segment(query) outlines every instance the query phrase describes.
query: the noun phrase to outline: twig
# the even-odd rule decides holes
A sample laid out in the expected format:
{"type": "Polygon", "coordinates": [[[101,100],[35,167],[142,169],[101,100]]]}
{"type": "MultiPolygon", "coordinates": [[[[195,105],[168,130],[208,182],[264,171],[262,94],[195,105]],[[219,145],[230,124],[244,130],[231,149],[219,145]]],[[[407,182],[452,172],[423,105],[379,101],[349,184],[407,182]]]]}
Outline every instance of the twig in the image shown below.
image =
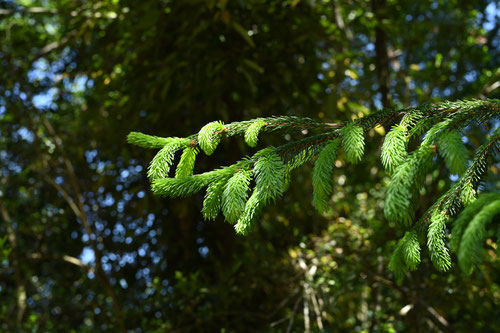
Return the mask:
{"type": "Polygon", "coordinates": [[[0,9],[0,16],[4,16],[11,15],[15,13],[19,13],[40,14],[56,14],[59,12],[55,9],[51,9],[40,7],[28,7],[30,8],[14,9],[0,9]]]}
{"type": "MultiPolygon", "coordinates": [[[[304,331],[305,333],[309,333],[310,331],[310,325],[309,308],[309,304],[307,298],[307,297],[304,297],[303,313],[304,317],[304,331]]],[[[304,288],[304,292],[305,296],[307,296],[307,293],[305,289],[304,288]]]]}
{"type": "Polygon", "coordinates": [[[122,332],[126,332],[120,303],[116,294],[102,266],[102,255],[97,245],[97,236],[94,240],[92,236],[94,234],[84,207],[84,203],[83,196],[80,190],[72,162],[69,159],[66,154],[61,140],[55,131],[51,123],[40,114],[41,122],[48,132],[61,154],[68,179],[73,191],[75,199],[71,198],[67,191],[54,181],[49,181],[50,184],[56,188],[63,198],[67,201],[74,213],[80,220],[88,237],[90,245],[95,255],[96,277],[100,280],[108,294],[111,297],[117,324],[122,332]]]}
{"type": "Polygon", "coordinates": [[[288,325],[286,333],[290,333],[292,329],[294,320],[301,300],[303,299],[303,296],[299,296],[297,299],[296,303],[295,303],[293,308],[292,313],[290,316],[289,325],[288,325]]]}
{"type": "Polygon", "coordinates": [[[66,262],[87,270],[90,273],[94,273],[95,271],[93,267],[88,265],[84,263],[79,259],[75,257],[67,255],[59,256],[54,255],[52,256],[45,256],[40,253],[32,253],[30,256],[31,259],[36,260],[56,260],[66,262]]]}
{"type": "Polygon", "coordinates": [[[6,225],[8,236],[9,241],[11,248],[12,262],[14,269],[14,275],[16,280],[17,288],[17,305],[16,326],[21,327],[22,320],[26,309],[26,286],[21,273],[21,269],[17,244],[17,238],[15,230],[12,226],[13,222],[7,210],[4,206],[0,200],[0,212],[3,219],[6,225]]]}
{"type": "Polygon", "coordinates": [[[316,295],[313,288],[310,286],[308,287],[310,296],[316,316],[316,320],[318,325],[318,328],[323,331],[322,315],[316,295]]]}

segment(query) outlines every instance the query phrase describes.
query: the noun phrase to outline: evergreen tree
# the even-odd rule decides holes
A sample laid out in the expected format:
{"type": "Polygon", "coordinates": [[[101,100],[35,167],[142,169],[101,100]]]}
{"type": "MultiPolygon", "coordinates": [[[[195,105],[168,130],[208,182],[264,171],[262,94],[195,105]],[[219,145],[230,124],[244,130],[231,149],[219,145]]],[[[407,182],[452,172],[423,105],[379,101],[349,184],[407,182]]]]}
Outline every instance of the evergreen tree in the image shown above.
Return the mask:
{"type": "MultiPolygon", "coordinates": [[[[364,156],[364,134],[377,126],[392,126],[382,145],[381,160],[391,178],[386,194],[384,213],[388,223],[408,230],[395,248],[389,267],[398,279],[402,279],[408,270],[416,270],[420,262],[421,243],[426,244],[433,264],[438,271],[447,271],[451,266],[451,259],[447,244],[447,226],[453,217],[466,207],[453,224],[452,238],[453,250],[458,253],[460,267],[469,274],[480,261],[486,226],[500,211],[500,197],[497,193],[482,194],[476,199],[479,184],[485,174],[491,159],[500,149],[500,127],[488,133],[483,145],[476,147],[473,158],[469,158],[469,152],[462,139],[462,131],[475,126],[498,126],[500,99],[447,102],[395,110],[386,109],[344,124],[328,124],[307,118],[291,117],[271,117],[227,124],[218,121],[207,124],[197,134],[184,138],[161,138],[135,132],[129,133],[128,142],[149,148],[161,148],[150,164],[148,175],[151,179],[153,192],[160,196],[185,197],[207,188],[203,210],[205,218],[214,219],[221,209],[226,220],[234,224],[237,233],[246,235],[255,224],[263,207],[282,196],[292,176],[291,171],[316,157],[313,175],[313,203],[319,212],[326,211],[332,192],[331,181],[337,155],[351,163],[358,163],[364,156]],[[274,132],[287,133],[306,129],[313,132],[312,136],[277,147],[267,147],[229,166],[192,176],[198,146],[209,156],[213,153],[222,139],[242,134],[250,147],[256,147],[259,133],[274,132]],[[460,176],[453,186],[430,207],[422,217],[415,219],[415,207],[426,176],[440,165],[442,160],[451,174],[460,176]],[[174,178],[168,177],[176,151],[184,149],[174,178]],[[255,185],[249,198],[250,185],[253,178],[255,185]],[[417,147],[412,151],[407,151],[410,144],[417,147]],[[339,155],[340,146],[344,153],[339,155]]],[[[500,237],[500,225],[497,233],[500,237]]]]}

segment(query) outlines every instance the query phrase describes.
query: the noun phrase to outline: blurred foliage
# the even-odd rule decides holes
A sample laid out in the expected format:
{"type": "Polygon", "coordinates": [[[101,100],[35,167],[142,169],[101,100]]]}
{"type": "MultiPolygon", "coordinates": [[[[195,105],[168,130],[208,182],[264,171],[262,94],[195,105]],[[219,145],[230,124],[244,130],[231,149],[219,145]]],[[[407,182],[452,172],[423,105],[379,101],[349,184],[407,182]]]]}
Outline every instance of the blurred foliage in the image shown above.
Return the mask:
{"type": "MultiPolygon", "coordinates": [[[[246,238],[235,236],[231,226],[219,220],[204,224],[201,217],[202,195],[186,200],[159,199],[151,195],[144,170],[154,154],[126,145],[126,134],[133,130],[163,136],[180,136],[198,131],[203,125],[213,120],[232,121],[272,115],[299,115],[335,122],[361,117],[382,106],[384,81],[390,93],[384,95],[395,108],[446,99],[500,97],[500,46],[499,1],[437,1],[253,0],[141,0],[84,1],[80,0],[0,0],[0,234],[3,241],[0,245],[0,331],[137,332],[251,332],[354,331],[360,332],[427,331],[499,331],[499,276],[494,242],[488,242],[490,256],[472,276],[465,276],[455,267],[447,274],[437,274],[427,260],[399,286],[387,269],[389,256],[401,234],[383,219],[383,196],[388,179],[377,159],[384,127],[368,134],[366,158],[359,165],[337,165],[331,207],[321,216],[312,207],[311,166],[296,171],[289,191],[275,206],[267,208],[259,227],[246,238]]],[[[253,150],[237,139],[222,143],[218,156],[200,157],[196,172],[235,162],[253,150]]],[[[447,174],[429,179],[419,207],[423,210],[447,188],[447,174]]],[[[301,135],[263,136],[257,147],[298,139],[301,135]]],[[[471,128],[467,136],[470,145],[477,145],[483,136],[481,129],[471,128]]],[[[498,191],[498,165],[483,187],[498,191]]]]}

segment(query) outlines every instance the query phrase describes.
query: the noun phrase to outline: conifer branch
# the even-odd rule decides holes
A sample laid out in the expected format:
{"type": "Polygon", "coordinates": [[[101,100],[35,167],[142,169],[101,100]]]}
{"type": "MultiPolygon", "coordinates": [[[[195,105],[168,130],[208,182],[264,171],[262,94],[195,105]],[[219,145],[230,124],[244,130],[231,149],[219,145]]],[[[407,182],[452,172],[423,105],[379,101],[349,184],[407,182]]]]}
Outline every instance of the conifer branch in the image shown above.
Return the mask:
{"type": "MultiPolygon", "coordinates": [[[[381,162],[392,178],[387,190],[384,213],[388,221],[404,228],[411,228],[398,243],[389,266],[399,280],[407,271],[416,269],[420,262],[420,244],[418,236],[426,235],[431,260],[438,270],[445,271],[452,265],[446,242],[446,223],[465,206],[476,207],[475,200],[477,188],[486,171],[490,157],[500,150],[500,130],[493,133],[483,145],[477,149],[471,161],[469,151],[462,141],[462,130],[471,125],[483,126],[494,119],[499,120],[500,100],[484,100],[445,102],[395,110],[385,109],[344,124],[326,123],[307,118],[285,116],[263,118],[226,124],[219,121],[212,122],[203,127],[199,133],[183,138],[162,138],[133,132],[128,135],[128,142],[147,148],[161,148],[150,164],[148,172],[154,194],[173,197],[186,197],[207,188],[202,211],[205,219],[215,219],[221,209],[227,221],[235,224],[235,231],[240,234],[247,234],[255,224],[264,206],[282,196],[291,180],[291,171],[301,166],[318,155],[313,172],[313,203],[318,211],[323,212],[327,210],[332,191],[332,175],[338,149],[341,144],[347,162],[356,163],[362,160],[365,148],[365,134],[377,126],[392,126],[382,145],[381,162]],[[248,146],[255,147],[263,134],[277,132],[284,134],[307,130],[313,135],[280,146],[264,148],[232,165],[208,172],[192,175],[198,148],[208,155],[212,154],[221,140],[234,136],[243,136],[248,146]],[[414,226],[416,199],[427,175],[432,169],[437,154],[442,158],[450,173],[461,176],[457,182],[428,209],[414,226]],[[173,179],[170,175],[170,169],[178,150],[184,150],[173,179]],[[418,140],[425,134],[418,148],[409,152],[408,147],[409,140],[418,140]],[[251,178],[255,179],[255,186],[249,198],[251,178]]],[[[474,238],[467,235],[466,247],[462,249],[460,241],[453,240],[452,249],[461,253],[477,252],[477,245],[482,239],[483,218],[472,227],[464,222],[457,223],[454,233],[460,240],[464,235],[475,234],[474,238]]],[[[463,267],[473,267],[479,260],[475,257],[469,261],[459,258],[463,267]]],[[[466,214],[479,214],[480,210],[471,208],[466,214]]]]}
{"type": "Polygon", "coordinates": [[[339,140],[337,139],[327,144],[327,145],[321,152],[315,164],[313,172],[313,204],[319,212],[324,212],[327,210],[332,191],[332,180],[333,170],[339,146],[339,140]]]}
{"type": "Polygon", "coordinates": [[[464,205],[463,198],[468,197],[467,201],[471,202],[471,192],[474,192],[485,173],[489,158],[494,152],[498,152],[500,149],[500,134],[496,134],[489,139],[488,142],[479,148],[474,158],[464,174],[455,185],[454,185],[430,207],[420,220],[417,223],[420,229],[426,225],[434,211],[439,210],[443,211],[446,214],[452,216],[464,205]]]}
{"type": "Polygon", "coordinates": [[[496,198],[496,199],[482,206],[481,208],[473,217],[469,222],[462,235],[457,253],[460,267],[463,271],[469,274],[482,262],[483,248],[483,244],[486,237],[486,228],[492,220],[494,216],[498,216],[500,213],[500,199],[496,198]]]}

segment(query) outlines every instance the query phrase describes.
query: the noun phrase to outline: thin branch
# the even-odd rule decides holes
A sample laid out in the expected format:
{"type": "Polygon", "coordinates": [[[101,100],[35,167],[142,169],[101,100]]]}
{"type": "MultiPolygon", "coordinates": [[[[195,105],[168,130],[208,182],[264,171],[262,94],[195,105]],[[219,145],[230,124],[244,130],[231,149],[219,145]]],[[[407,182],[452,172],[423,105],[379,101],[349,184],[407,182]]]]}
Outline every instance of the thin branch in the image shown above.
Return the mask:
{"type": "Polygon", "coordinates": [[[47,55],[53,51],[62,48],[66,46],[70,43],[72,37],[74,37],[78,35],[78,31],[77,30],[73,30],[59,40],[49,43],[40,49],[40,52],[34,56],[32,60],[33,62],[47,55]]]}
{"type": "Polygon", "coordinates": [[[288,325],[286,333],[290,333],[292,329],[294,321],[300,302],[303,298],[303,296],[299,296],[297,299],[296,303],[295,303],[293,308],[292,313],[290,316],[289,325],[288,325]]]}
{"type": "Polygon", "coordinates": [[[495,81],[495,82],[491,84],[486,86],[483,90],[485,94],[488,94],[499,88],[500,88],[500,81],[495,81]]]}
{"type": "MultiPolygon", "coordinates": [[[[305,297],[304,298],[303,312],[304,320],[304,331],[305,333],[309,333],[310,331],[310,324],[309,309],[309,305],[307,297],[305,297]]],[[[304,288],[304,292],[305,296],[308,296],[305,290],[304,288]]]]}
{"type": "Polygon", "coordinates": [[[59,12],[55,9],[51,9],[40,7],[28,7],[30,8],[12,9],[0,9],[0,16],[5,16],[12,15],[17,13],[22,14],[56,14],[59,12]]]}
{"type": "Polygon", "coordinates": [[[82,215],[80,210],[71,197],[67,192],[61,185],[57,183],[51,178],[47,175],[44,174],[43,177],[46,182],[53,186],[68,204],[73,212],[77,217],[77,218],[82,219],[82,215]]]}
{"type": "Polygon", "coordinates": [[[316,293],[315,293],[314,289],[310,286],[308,287],[310,296],[313,306],[314,312],[315,310],[316,319],[318,326],[319,329],[323,331],[322,314],[320,310],[319,304],[316,293]]]}
{"type": "Polygon", "coordinates": [[[49,121],[40,113],[40,118],[44,126],[61,154],[64,164],[67,176],[73,192],[75,199],[71,198],[66,190],[61,187],[54,181],[49,181],[50,184],[55,187],[67,202],[74,213],[80,220],[88,237],[90,245],[95,255],[96,275],[103,285],[108,294],[111,298],[116,317],[116,321],[121,331],[126,332],[120,303],[112,285],[109,280],[107,275],[102,266],[102,255],[97,245],[97,240],[92,237],[94,234],[84,207],[84,201],[83,196],[79,187],[73,164],[67,156],[63,146],[62,141],[49,121]]]}
{"type": "Polygon", "coordinates": [[[54,260],[66,262],[86,270],[90,273],[94,273],[95,271],[93,267],[84,263],[79,259],[75,257],[67,255],[60,256],[56,255],[53,255],[47,256],[40,253],[33,253],[28,257],[34,260],[54,260]]]}
{"type": "Polygon", "coordinates": [[[348,42],[352,42],[353,36],[352,31],[346,26],[342,16],[342,14],[340,10],[340,4],[336,1],[333,3],[334,7],[335,20],[338,27],[341,31],[343,31],[348,42]]]}
{"type": "Polygon", "coordinates": [[[0,200],[0,211],[2,218],[5,222],[9,241],[11,247],[12,263],[14,270],[14,275],[16,280],[17,288],[17,305],[16,326],[21,327],[22,322],[26,308],[26,297],[27,299],[25,282],[22,276],[21,268],[18,249],[17,242],[17,238],[16,233],[13,227],[13,222],[7,210],[0,200]]]}
{"type": "Polygon", "coordinates": [[[445,332],[454,333],[455,331],[451,326],[444,316],[443,316],[434,308],[422,300],[418,300],[423,306],[427,312],[430,316],[431,321],[445,331],[445,332]]]}

